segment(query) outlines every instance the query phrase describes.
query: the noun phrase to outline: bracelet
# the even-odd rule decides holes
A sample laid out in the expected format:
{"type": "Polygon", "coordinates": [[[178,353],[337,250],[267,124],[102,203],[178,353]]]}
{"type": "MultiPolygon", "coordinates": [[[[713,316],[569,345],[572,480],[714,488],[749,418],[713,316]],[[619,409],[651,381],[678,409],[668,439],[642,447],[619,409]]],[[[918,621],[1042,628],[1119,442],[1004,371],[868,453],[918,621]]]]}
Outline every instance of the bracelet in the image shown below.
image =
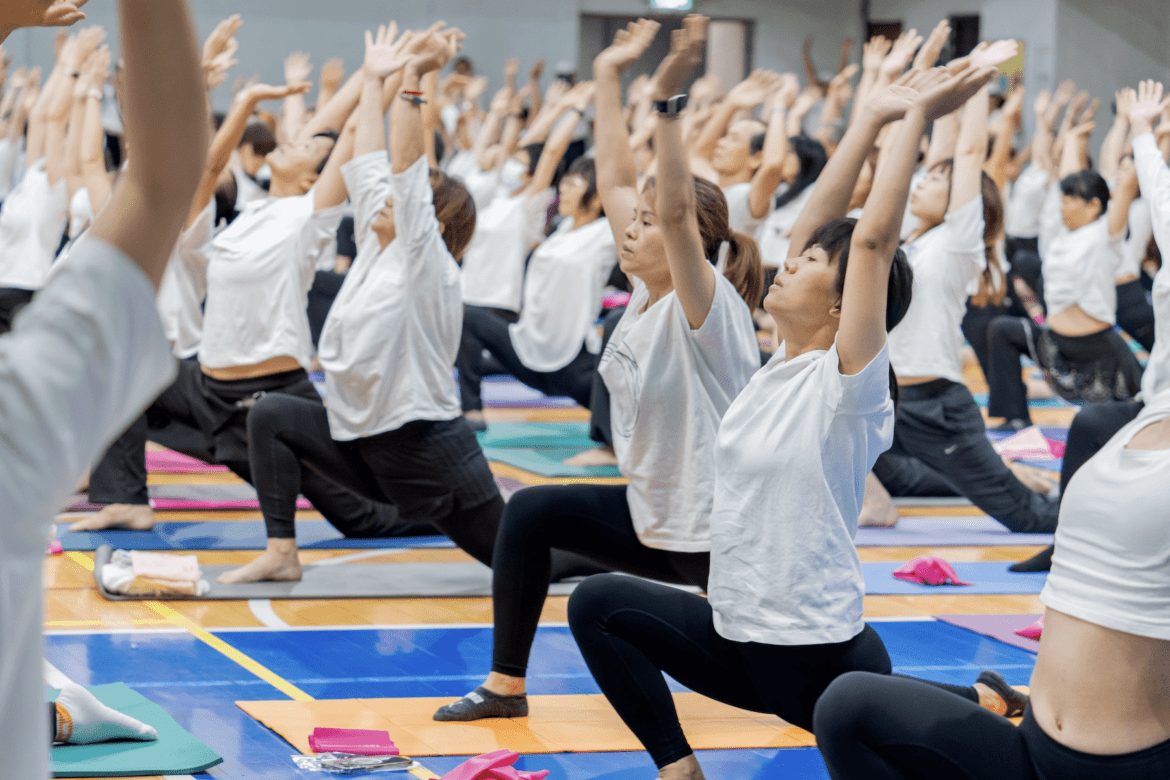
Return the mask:
{"type": "Polygon", "coordinates": [[[422,91],[408,90],[403,90],[401,94],[406,95],[421,96],[424,94],[422,91]]]}
{"type": "Polygon", "coordinates": [[[417,105],[427,104],[426,100],[416,94],[404,92],[400,94],[401,98],[417,105]]]}

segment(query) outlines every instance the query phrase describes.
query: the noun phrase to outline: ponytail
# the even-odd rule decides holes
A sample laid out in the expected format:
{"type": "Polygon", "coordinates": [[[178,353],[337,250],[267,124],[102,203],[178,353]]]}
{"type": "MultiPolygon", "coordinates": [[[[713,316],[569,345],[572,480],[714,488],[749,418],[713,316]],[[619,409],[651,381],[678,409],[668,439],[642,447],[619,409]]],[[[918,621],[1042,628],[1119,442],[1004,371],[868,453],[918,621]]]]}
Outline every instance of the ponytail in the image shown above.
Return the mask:
{"type": "Polygon", "coordinates": [[[890,395],[894,405],[896,414],[898,409],[900,400],[900,393],[896,375],[891,363],[888,370],[889,372],[889,387],[890,395]]]}
{"type": "Polygon", "coordinates": [[[724,275],[735,287],[738,293],[753,311],[764,296],[764,271],[759,247],[754,239],[745,234],[729,230],[726,240],[729,245],[725,266],[723,270],[724,275]]]}

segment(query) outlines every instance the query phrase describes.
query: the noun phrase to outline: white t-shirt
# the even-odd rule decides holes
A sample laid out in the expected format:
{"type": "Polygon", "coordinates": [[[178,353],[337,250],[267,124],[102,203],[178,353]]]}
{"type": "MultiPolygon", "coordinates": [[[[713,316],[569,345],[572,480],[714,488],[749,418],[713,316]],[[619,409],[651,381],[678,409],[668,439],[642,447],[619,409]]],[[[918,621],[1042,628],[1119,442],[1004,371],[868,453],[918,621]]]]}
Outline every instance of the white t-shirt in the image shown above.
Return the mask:
{"type": "Polygon", "coordinates": [[[87,187],[81,187],[75,191],[69,203],[68,234],[69,239],[76,239],[85,230],[89,227],[94,215],[92,202],[87,187]]]}
{"type": "Polygon", "coordinates": [[[354,158],[341,168],[355,209],[355,240],[359,250],[326,320],[319,343],[318,355],[325,372],[331,437],[342,442],[394,430],[413,420],[454,420],[461,412],[452,372],[461,337],[463,312],[459,268],[443,241],[434,209],[427,158],[423,156],[402,174],[394,175],[386,151],[380,150],[354,158]],[[393,197],[396,238],[383,250],[371,225],[389,197],[393,197]]]}
{"type": "Polygon", "coordinates": [[[21,150],[19,143],[14,144],[6,138],[0,138],[0,201],[7,197],[17,182],[16,172],[21,150]]]}
{"type": "Polygon", "coordinates": [[[533,371],[552,372],[565,367],[579,354],[583,344],[593,354],[600,352],[601,338],[595,326],[606,281],[616,261],[615,245],[608,219],[602,217],[573,231],[573,219],[565,219],[555,232],[533,252],[525,278],[523,305],[519,321],[509,326],[512,344],[522,363],[533,371]]]}
{"type": "Polygon", "coordinates": [[[1153,234],[1152,214],[1149,202],[1142,196],[1132,202],[1128,215],[1128,232],[1121,245],[1117,258],[1119,264],[1115,271],[1115,280],[1119,281],[1127,277],[1138,276],[1141,272],[1141,264],[1145,257],[1148,244],[1153,234]]]}
{"type": "Polygon", "coordinates": [[[970,286],[986,266],[982,197],[977,197],[946,217],[944,222],[903,247],[914,274],[912,302],[904,318],[889,334],[890,361],[899,377],[941,377],[960,384],[963,380],[961,350],[963,342],[961,327],[970,286]]]}
{"type": "Polygon", "coordinates": [[[91,237],[84,237],[16,323],[14,331],[0,339],[0,475],[0,502],[5,508],[0,521],[0,689],[0,732],[5,736],[4,777],[38,780],[48,777],[49,734],[45,714],[41,631],[44,617],[40,582],[50,521],[65,503],[82,473],[141,411],[173,380],[176,365],[164,337],[154,305],[154,288],[140,269],[117,249],[91,237]]]}
{"type": "MultiPolygon", "coordinates": [[[[1143,199],[1149,203],[1155,240],[1163,257],[1170,257],[1170,169],[1165,162],[1151,132],[1133,139],[1135,163],[1143,199]]],[[[1142,379],[1141,390],[1143,399],[1152,398],[1170,386],[1170,273],[1163,273],[1164,268],[1155,275],[1152,293],[1152,303],[1155,315],[1155,342],[1142,379]]]]}
{"type": "Polygon", "coordinates": [[[312,283],[316,260],[329,241],[334,241],[343,206],[315,211],[313,190],[301,196],[273,197],[248,202],[233,223],[213,238],[208,265],[203,339],[199,351],[199,362],[210,369],[252,365],[280,356],[291,356],[307,369],[311,359],[312,347],[306,311],[308,291],[312,283]]]}
{"type": "Polygon", "coordinates": [[[1124,448],[1142,428],[1170,417],[1170,393],[1164,392],[1149,401],[1137,418],[1118,432],[1073,475],[1062,502],[1051,572],[1040,597],[1047,606],[1091,623],[1135,635],[1170,641],[1170,524],[1166,524],[1166,509],[1170,504],[1170,450],[1133,450],[1124,448]]]}
{"type": "Polygon", "coordinates": [[[68,219],[68,197],[64,179],[51,186],[45,168],[45,160],[41,159],[34,163],[5,200],[0,215],[0,287],[36,290],[43,286],[60,244],[68,219]]]}
{"type": "Polygon", "coordinates": [[[519,313],[521,305],[525,260],[529,252],[542,240],[546,213],[554,195],[552,187],[537,195],[497,196],[484,211],[478,214],[475,234],[464,255],[462,269],[464,302],[470,305],[503,309],[519,313]]]}
{"type": "Polygon", "coordinates": [[[462,150],[454,155],[449,162],[446,171],[448,175],[464,184],[476,205],[477,212],[481,212],[488,207],[494,197],[499,181],[499,175],[498,170],[484,172],[479,166],[473,150],[462,150]]]}
{"type": "Polygon", "coordinates": [[[782,268],[789,255],[791,240],[791,231],[814,190],[815,185],[810,184],[795,198],[781,207],[773,209],[762,222],[757,231],[755,237],[760,248],[763,264],[766,268],[782,268]]]}
{"type": "Polygon", "coordinates": [[[1048,173],[1035,163],[1031,163],[1023,169],[1013,186],[1005,215],[1005,234],[1014,238],[1035,238],[1039,237],[1041,215],[1048,189],[1049,179],[1048,173]]]}
{"type": "MultiPolygon", "coordinates": [[[[335,230],[333,240],[327,243],[317,259],[315,265],[315,271],[332,271],[335,269],[338,256],[338,247],[335,230]]],[[[342,219],[355,216],[351,207],[347,201],[342,207],[341,215],[338,219],[339,226],[342,219]]]]}
{"type": "Polygon", "coordinates": [[[164,331],[176,357],[184,359],[198,354],[203,328],[203,316],[202,305],[207,293],[207,267],[214,230],[215,202],[212,198],[188,229],[181,233],[169,261],[158,291],[157,304],[164,331]]]}
{"type": "Polygon", "coordinates": [[[728,640],[783,645],[837,643],[853,638],[863,629],[864,576],[853,541],[864,496],[866,475],[893,440],[894,407],[889,390],[889,361],[886,347],[857,375],[842,375],[835,345],[830,350],[809,352],[787,361],[779,354],[755,375],[725,415],[717,436],[715,506],[711,524],[712,557],[708,592],[717,632],[728,640]]]}
{"type": "Polygon", "coordinates": [[[1107,219],[1103,217],[1074,231],[1063,228],[1048,244],[1046,253],[1042,255],[1042,272],[1044,280],[1044,297],[1049,318],[1077,304],[1090,317],[1112,325],[1116,319],[1116,299],[1115,270],[1120,263],[1121,238],[1111,239],[1107,219]]]}
{"type": "Polygon", "coordinates": [[[764,219],[753,216],[750,205],[751,181],[732,185],[722,190],[727,202],[729,226],[732,230],[754,237],[764,219]]]}
{"type": "Polygon", "coordinates": [[[242,211],[248,203],[257,200],[262,200],[268,197],[268,193],[237,164],[231,169],[236,182],[237,194],[235,206],[237,210],[242,211]]]}
{"type": "Polygon", "coordinates": [[[759,351],[750,311],[729,280],[716,272],[716,290],[708,316],[700,329],[692,330],[677,296],[673,291],[643,311],[649,300],[648,288],[636,279],[629,305],[607,344],[598,369],[609,391],[614,448],[621,472],[629,481],[627,497],[634,527],[642,543],[648,547],[679,552],[702,552],[710,549],[709,526],[714,486],[714,449],[716,432],[723,414],[759,367],[759,351]]]}

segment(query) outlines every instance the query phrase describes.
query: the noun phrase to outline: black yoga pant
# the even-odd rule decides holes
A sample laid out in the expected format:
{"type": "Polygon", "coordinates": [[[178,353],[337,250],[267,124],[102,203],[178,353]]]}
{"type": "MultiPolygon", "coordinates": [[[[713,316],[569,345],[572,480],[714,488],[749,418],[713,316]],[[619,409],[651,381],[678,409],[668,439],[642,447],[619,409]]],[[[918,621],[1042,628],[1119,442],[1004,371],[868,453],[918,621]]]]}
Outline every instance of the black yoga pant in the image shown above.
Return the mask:
{"type": "Polygon", "coordinates": [[[987,334],[990,323],[996,318],[1006,314],[1008,310],[1005,306],[990,304],[986,306],[978,306],[968,300],[964,317],[961,323],[961,329],[965,337],[975,353],[981,369],[985,377],[990,377],[990,360],[987,334]]]}
{"type": "Polygon", "coordinates": [[[873,472],[893,497],[961,495],[1014,532],[1049,533],[1055,528],[1059,506],[1057,502],[1035,493],[1018,480],[987,440],[983,418],[966,386],[940,378],[925,384],[901,387],[892,448],[877,459],[873,472]]]}
{"type": "Polygon", "coordinates": [[[1170,777],[1170,741],[1133,753],[1109,756],[1086,754],[1061,745],[1039,727],[1028,708],[1019,727],[973,702],[916,680],[857,672],[846,674],[833,681],[815,707],[814,731],[832,780],[923,780],[931,779],[964,780],[1147,780],[1170,777]]]}
{"type": "Polygon", "coordinates": [[[582,347],[581,352],[566,366],[554,372],[541,372],[530,369],[523,364],[512,345],[508,322],[481,307],[465,306],[461,339],[456,365],[458,369],[462,408],[465,412],[482,410],[481,384],[484,373],[483,354],[485,348],[505,371],[521,382],[547,395],[568,396],[584,407],[589,407],[594,375],[599,358],[582,347]]]}
{"type": "Polygon", "coordinates": [[[1037,304],[1045,310],[1042,262],[1039,252],[1037,238],[1016,238],[1008,237],[1005,243],[1006,252],[1011,268],[1008,275],[1008,295],[1011,302],[1005,301],[1008,305],[1008,313],[1014,316],[1026,317],[1030,316],[1019,297],[1014,284],[1016,279],[1023,281],[1035,294],[1037,304]]]}
{"type": "MultiPolygon", "coordinates": [[[[463,418],[441,422],[415,421],[389,432],[339,443],[331,438],[326,409],[321,403],[288,395],[267,395],[255,404],[248,415],[248,437],[251,466],[269,538],[295,538],[296,497],[313,483],[325,483],[335,494],[357,495],[374,502],[393,503],[404,520],[432,524],[475,558],[489,565],[503,501],[473,431],[463,418]]],[[[376,526],[345,530],[348,536],[377,536],[382,529],[376,526]]],[[[328,509],[306,494],[323,515],[328,509]]]]}
{"type": "Polygon", "coordinates": [[[307,316],[310,328],[310,334],[313,345],[317,346],[324,324],[332,305],[338,294],[345,279],[345,275],[329,270],[315,271],[314,279],[307,296],[307,316]]]}
{"type": "Polygon", "coordinates": [[[1116,287],[1116,317],[1118,326],[1148,351],[1153,348],[1155,332],[1155,316],[1154,311],[1140,280],[1140,278],[1116,287]]]}
{"type": "Polygon", "coordinates": [[[1120,430],[1135,419],[1144,406],[1144,402],[1130,400],[1109,402],[1085,406],[1078,411],[1070,426],[1065,451],[1063,457],[1060,484],[1062,497],[1070,480],[1077,470],[1094,455],[1120,430]]]}
{"type": "MultiPolygon", "coordinates": [[[[892,666],[883,642],[868,624],[856,637],[841,643],[808,645],[775,645],[727,640],[715,631],[709,600],[668,586],[616,575],[600,575],[589,578],[574,591],[569,603],[569,622],[575,639],[596,681],[619,715],[640,740],[660,769],[693,753],[682,732],[664,673],[692,690],[717,701],[756,712],[773,714],[808,731],[812,729],[814,706],[829,683],[845,672],[860,670],[889,675],[892,666]]],[[[951,692],[977,702],[975,689],[931,683],[951,692]]]]}
{"type": "MultiPolygon", "coordinates": [[[[610,394],[600,373],[595,369],[593,376],[589,406],[591,413],[591,419],[589,435],[592,440],[609,447],[613,447],[613,439],[611,427],[611,419],[610,394]]],[[[611,309],[605,316],[603,327],[603,337],[601,350],[603,354],[612,334],[626,311],[626,306],[611,309]]]]}
{"type": "MultiPolygon", "coordinates": [[[[497,540],[493,569],[494,636],[492,671],[523,678],[552,573],[552,550],[575,553],[606,568],[664,582],[706,587],[710,561],[709,553],[676,553],[644,546],[635,533],[627,502],[625,486],[580,484],[531,487],[516,492],[508,502],[497,540]]],[[[636,582],[627,576],[622,582],[636,582]]]]}
{"type": "Polygon", "coordinates": [[[18,288],[0,288],[0,335],[10,331],[16,315],[26,306],[30,303],[34,295],[34,291],[18,288]]]}

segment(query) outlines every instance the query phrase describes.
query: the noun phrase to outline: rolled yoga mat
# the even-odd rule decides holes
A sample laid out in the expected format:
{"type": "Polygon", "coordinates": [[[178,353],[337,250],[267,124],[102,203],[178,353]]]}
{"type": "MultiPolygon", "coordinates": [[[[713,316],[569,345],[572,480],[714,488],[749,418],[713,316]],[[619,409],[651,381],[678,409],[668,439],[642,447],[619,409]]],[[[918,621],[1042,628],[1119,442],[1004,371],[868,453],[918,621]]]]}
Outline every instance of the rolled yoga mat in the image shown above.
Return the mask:
{"type": "MultiPolygon", "coordinates": [[[[225,585],[215,581],[219,575],[240,565],[202,566],[202,577],[211,585],[208,593],[192,600],[403,598],[471,597],[491,595],[491,570],[482,564],[473,563],[395,563],[316,564],[303,566],[303,578],[298,582],[263,582],[225,585]]],[[[94,579],[101,595],[111,601],[134,600],[153,600],[154,596],[128,596],[107,591],[100,579],[101,567],[109,562],[112,550],[104,545],[95,554],[94,579]]],[[[549,595],[569,595],[576,582],[551,584],[549,595]]]]}
{"type": "MultiPolygon", "coordinates": [[[[51,748],[51,767],[54,777],[113,777],[167,775],[189,775],[203,772],[224,760],[201,741],[182,728],[165,710],[121,682],[87,688],[104,704],[155,728],[159,735],[156,741],[125,740],[87,745],[58,745],[51,748]]],[[[60,691],[51,690],[46,697],[53,702],[60,691]]]]}
{"type": "Polygon", "coordinates": [[[1048,545],[1053,543],[1054,534],[1027,534],[1013,533],[997,521],[985,515],[902,517],[894,528],[859,528],[855,537],[855,543],[857,547],[950,546],[993,546],[1048,545]]]}
{"type": "MultiPolygon", "coordinates": [[[[263,521],[193,521],[189,522],[158,522],[152,531],[113,530],[90,532],[59,531],[57,539],[66,551],[94,551],[103,545],[119,548],[149,551],[238,550],[261,550],[266,548],[267,538],[263,521]]],[[[347,538],[325,520],[301,520],[296,522],[297,544],[302,549],[452,548],[454,544],[445,536],[439,535],[376,538],[347,538]]]]}

